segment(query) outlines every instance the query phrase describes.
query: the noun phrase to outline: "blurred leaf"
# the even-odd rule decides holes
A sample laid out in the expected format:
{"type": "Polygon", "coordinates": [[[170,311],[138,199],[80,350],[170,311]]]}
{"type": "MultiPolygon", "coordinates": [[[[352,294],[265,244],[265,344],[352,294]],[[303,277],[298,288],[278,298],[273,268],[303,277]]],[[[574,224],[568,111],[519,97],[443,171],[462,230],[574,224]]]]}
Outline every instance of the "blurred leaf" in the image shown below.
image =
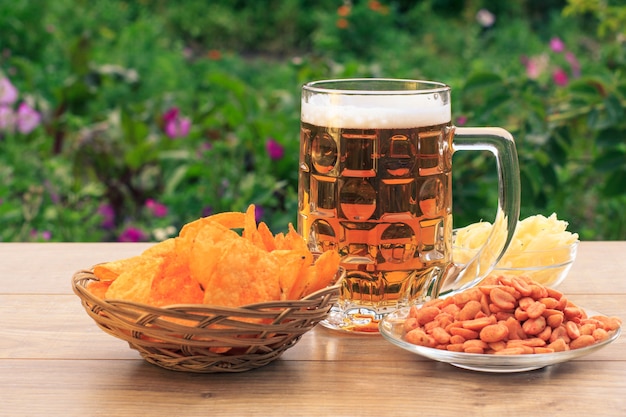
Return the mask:
{"type": "MultiPolygon", "coordinates": [[[[626,152],[622,151],[615,150],[610,152],[602,154],[602,155],[594,160],[593,163],[594,170],[601,172],[608,172],[615,171],[621,168],[621,170],[626,170],[626,152]]],[[[626,182],[624,186],[626,189],[626,182]]]]}
{"type": "Polygon", "coordinates": [[[491,88],[497,87],[502,85],[503,81],[501,76],[495,73],[487,72],[482,72],[480,73],[476,73],[471,75],[465,82],[463,89],[465,93],[473,92],[473,90],[491,88]]]}
{"type": "Polygon", "coordinates": [[[616,123],[620,121],[624,115],[624,105],[621,101],[620,98],[613,94],[609,94],[604,101],[605,108],[607,113],[607,117],[612,123],[616,123]]]}
{"type": "Polygon", "coordinates": [[[596,143],[599,147],[609,148],[621,146],[626,146],[626,141],[624,137],[624,130],[616,127],[610,127],[599,132],[597,136],[596,143]]]}
{"type": "MultiPolygon", "coordinates": [[[[602,188],[602,194],[606,197],[612,198],[619,195],[626,195],[626,169],[622,169],[614,172],[609,175],[607,179],[602,188]]],[[[626,157],[626,155],[622,155],[622,159],[626,157]]]]}

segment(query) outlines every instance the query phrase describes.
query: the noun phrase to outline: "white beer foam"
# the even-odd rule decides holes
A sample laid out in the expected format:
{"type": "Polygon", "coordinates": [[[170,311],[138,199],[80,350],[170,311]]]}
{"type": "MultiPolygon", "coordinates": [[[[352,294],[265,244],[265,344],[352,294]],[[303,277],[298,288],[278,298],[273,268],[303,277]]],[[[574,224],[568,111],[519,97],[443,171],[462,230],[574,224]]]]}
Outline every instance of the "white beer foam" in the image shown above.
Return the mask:
{"type": "Polygon", "coordinates": [[[451,107],[449,102],[444,102],[438,94],[380,96],[374,95],[342,95],[330,94],[328,95],[315,95],[302,100],[301,118],[303,122],[319,126],[325,126],[339,128],[354,128],[358,129],[409,128],[422,127],[448,123],[451,119],[451,107]]]}

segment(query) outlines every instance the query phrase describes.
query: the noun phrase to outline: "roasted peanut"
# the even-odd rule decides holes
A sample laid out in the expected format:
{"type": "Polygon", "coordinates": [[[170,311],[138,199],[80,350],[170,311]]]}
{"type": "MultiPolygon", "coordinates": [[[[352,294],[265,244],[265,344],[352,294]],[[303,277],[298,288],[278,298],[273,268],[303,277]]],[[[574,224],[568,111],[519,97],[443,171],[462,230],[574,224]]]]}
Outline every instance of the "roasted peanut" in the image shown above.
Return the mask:
{"type": "Polygon", "coordinates": [[[580,331],[580,330],[576,323],[573,321],[569,321],[565,323],[565,328],[570,339],[576,339],[581,336],[580,331]]]}
{"type": "Polygon", "coordinates": [[[463,328],[471,330],[478,331],[491,324],[495,324],[496,320],[495,316],[487,316],[489,317],[484,317],[476,319],[470,320],[466,320],[462,322],[463,328]]]}
{"type": "Polygon", "coordinates": [[[581,335],[581,336],[577,338],[570,343],[570,348],[572,349],[576,349],[581,348],[592,345],[596,342],[595,338],[591,335],[581,335]]]}
{"type": "Polygon", "coordinates": [[[532,290],[528,283],[522,279],[518,277],[513,277],[511,281],[511,285],[524,297],[530,296],[532,294],[532,290]]]}
{"type": "MultiPolygon", "coordinates": [[[[491,290],[489,295],[492,303],[493,304],[502,310],[513,310],[515,307],[515,299],[513,295],[499,287],[496,287],[491,290]]],[[[508,286],[503,288],[509,288],[508,286]]]]}
{"type": "Polygon", "coordinates": [[[597,329],[596,328],[592,334],[592,335],[596,341],[601,341],[606,339],[609,337],[609,333],[604,329],[600,328],[597,329]]]}
{"type": "Polygon", "coordinates": [[[403,325],[403,329],[405,333],[418,327],[419,327],[419,323],[415,317],[408,317],[405,321],[403,325]]]}
{"type": "Polygon", "coordinates": [[[529,305],[526,311],[530,319],[534,319],[539,317],[543,314],[546,309],[546,305],[538,301],[536,301],[529,305]]]}
{"type": "Polygon", "coordinates": [[[405,334],[405,340],[410,343],[417,345],[424,346],[428,347],[434,345],[434,339],[428,335],[421,329],[417,328],[412,330],[405,334]]]}
{"type": "Polygon", "coordinates": [[[564,321],[564,315],[561,311],[553,309],[546,309],[543,314],[546,319],[548,325],[553,329],[559,327],[564,321]]]}
{"type": "Polygon", "coordinates": [[[514,316],[518,321],[522,322],[528,319],[529,317],[528,313],[523,309],[521,307],[517,307],[515,311],[514,316]]]}
{"type": "Polygon", "coordinates": [[[548,325],[544,328],[545,329],[538,334],[537,333],[537,337],[545,341],[547,341],[549,340],[552,333],[552,328],[548,325]]]}
{"type": "Polygon", "coordinates": [[[442,328],[440,327],[436,327],[431,331],[431,336],[434,338],[436,342],[440,344],[444,344],[449,343],[451,335],[442,328]]]}
{"type": "Polygon", "coordinates": [[[501,350],[495,352],[494,354],[499,355],[516,355],[525,354],[526,352],[524,348],[522,347],[508,347],[501,350]]]}
{"type": "Polygon", "coordinates": [[[479,334],[477,331],[460,327],[452,326],[454,327],[448,327],[446,330],[452,335],[457,335],[462,337],[466,340],[469,340],[478,338],[479,334]]]}
{"type": "Polygon", "coordinates": [[[537,335],[543,331],[546,326],[546,319],[542,316],[532,319],[530,318],[523,323],[522,328],[527,335],[537,335]]]}
{"type": "Polygon", "coordinates": [[[482,329],[479,334],[480,339],[485,342],[488,343],[500,342],[507,338],[509,332],[508,328],[505,324],[499,323],[495,323],[497,324],[488,325],[483,328],[482,329]]]}
{"type": "Polygon", "coordinates": [[[557,307],[559,302],[558,300],[552,297],[546,297],[541,299],[538,301],[545,305],[547,309],[553,309],[557,307]]]}
{"type": "Polygon", "coordinates": [[[417,310],[415,317],[418,321],[421,326],[433,320],[440,312],[439,308],[432,306],[427,306],[417,310]]]}
{"type": "Polygon", "coordinates": [[[567,344],[564,339],[560,338],[558,338],[547,346],[549,348],[556,352],[559,352],[569,350],[569,348],[567,344]]]}
{"type": "Polygon", "coordinates": [[[481,311],[482,307],[481,302],[474,300],[469,300],[459,312],[458,319],[462,321],[474,319],[479,311],[481,311]]]}

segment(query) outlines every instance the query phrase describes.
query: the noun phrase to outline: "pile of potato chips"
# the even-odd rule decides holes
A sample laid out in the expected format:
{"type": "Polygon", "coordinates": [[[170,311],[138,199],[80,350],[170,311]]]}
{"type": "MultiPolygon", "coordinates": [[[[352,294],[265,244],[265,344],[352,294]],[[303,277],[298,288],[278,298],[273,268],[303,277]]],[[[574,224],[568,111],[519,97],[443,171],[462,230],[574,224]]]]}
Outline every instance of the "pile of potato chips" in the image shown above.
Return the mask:
{"type": "Polygon", "coordinates": [[[158,306],[181,304],[203,304],[230,307],[280,300],[297,300],[332,283],[339,268],[339,255],[333,251],[327,251],[315,258],[308,249],[304,240],[290,225],[288,233],[273,235],[265,223],[256,224],[254,204],[244,213],[234,212],[222,213],[202,218],[187,224],[182,228],[178,236],[156,244],[137,256],[121,260],[95,265],[93,273],[99,280],[91,283],[87,289],[99,298],[124,300],[158,306]]]}

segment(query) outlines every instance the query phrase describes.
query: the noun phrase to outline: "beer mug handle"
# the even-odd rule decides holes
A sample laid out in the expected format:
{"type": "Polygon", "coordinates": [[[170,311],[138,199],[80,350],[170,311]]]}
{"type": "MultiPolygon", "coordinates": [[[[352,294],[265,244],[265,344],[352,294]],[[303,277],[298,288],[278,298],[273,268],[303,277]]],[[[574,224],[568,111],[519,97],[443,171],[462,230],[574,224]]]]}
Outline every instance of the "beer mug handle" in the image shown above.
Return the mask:
{"type": "Polygon", "coordinates": [[[454,136],[452,151],[476,150],[489,151],[496,157],[499,189],[497,210],[493,228],[486,242],[478,252],[467,264],[460,266],[453,262],[436,294],[443,296],[452,294],[476,285],[491,272],[510,244],[519,218],[520,204],[520,185],[518,157],[514,139],[510,133],[502,128],[486,127],[452,127],[454,136]]]}

